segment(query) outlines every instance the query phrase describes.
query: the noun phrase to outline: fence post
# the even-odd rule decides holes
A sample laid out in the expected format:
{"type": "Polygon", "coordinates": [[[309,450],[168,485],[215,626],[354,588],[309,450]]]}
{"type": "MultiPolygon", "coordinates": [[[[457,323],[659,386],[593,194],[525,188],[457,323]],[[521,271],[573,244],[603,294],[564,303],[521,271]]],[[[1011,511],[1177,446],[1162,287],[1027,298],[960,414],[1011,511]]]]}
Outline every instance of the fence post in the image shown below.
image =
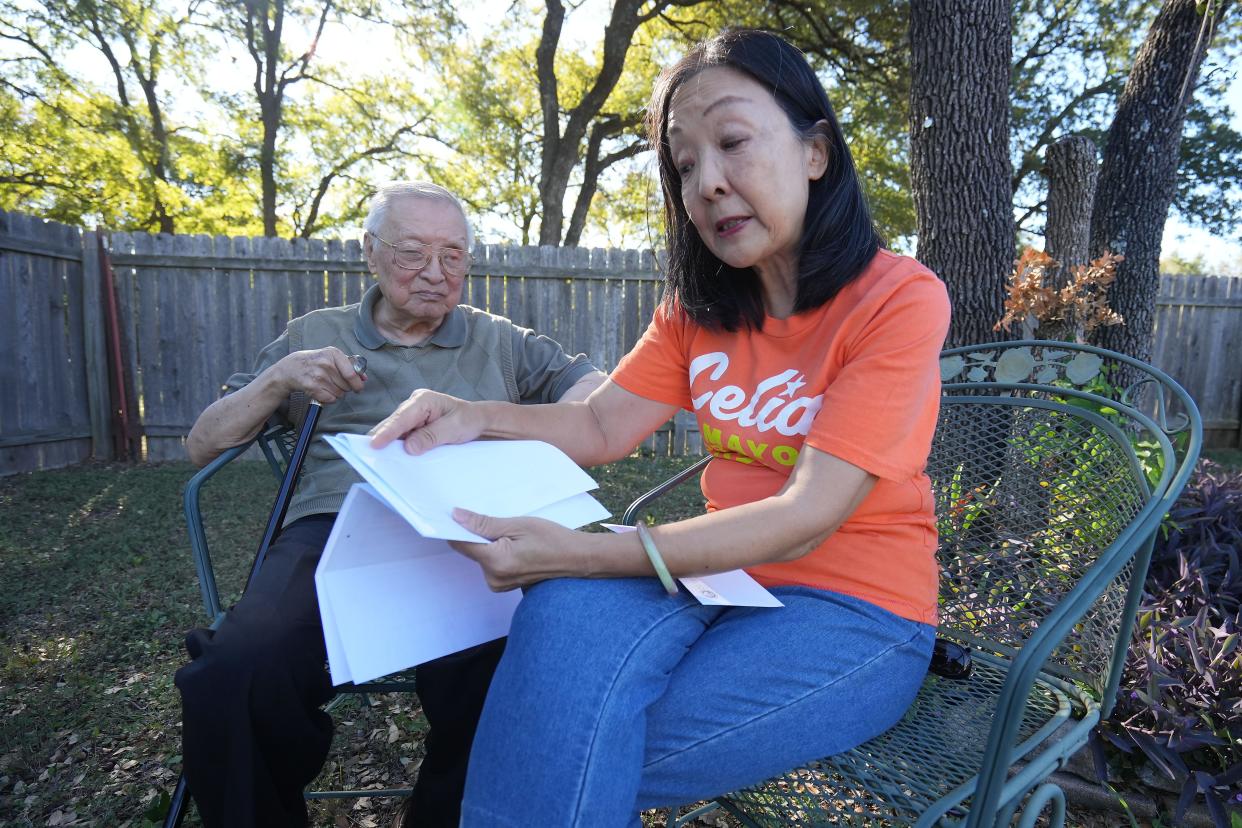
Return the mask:
{"type": "Polygon", "coordinates": [[[82,265],[82,301],[83,337],[92,447],[91,456],[95,459],[113,459],[111,427],[111,399],[109,388],[102,296],[103,282],[99,252],[102,241],[101,231],[97,228],[93,231],[83,231],[81,238],[83,256],[82,265]]]}

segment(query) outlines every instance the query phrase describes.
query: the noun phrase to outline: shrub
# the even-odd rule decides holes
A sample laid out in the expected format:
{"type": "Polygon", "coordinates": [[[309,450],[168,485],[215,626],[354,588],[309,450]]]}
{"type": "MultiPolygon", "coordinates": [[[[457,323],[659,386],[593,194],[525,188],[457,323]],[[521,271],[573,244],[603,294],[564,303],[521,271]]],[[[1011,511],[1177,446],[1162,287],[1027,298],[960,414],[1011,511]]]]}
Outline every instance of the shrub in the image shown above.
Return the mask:
{"type": "Polygon", "coordinates": [[[1015,324],[1021,329],[1023,338],[1033,338],[1037,329],[1039,338],[1079,341],[1098,327],[1124,324],[1124,319],[1109,306],[1107,293],[1116,276],[1116,266],[1125,257],[1107,253],[1087,264],[1071,268],[1064,276],[1059,275],[1060,263],[1043,252],[1027,247],[1016,262],[1008,281],[1008,294],[1004,301],[1005,314],[994,326],[993,331],[1009,331],[1015,324]]]}
{"type": "Polygon", "coordinates": [[[1203,795],[1218,826],[1231,825],[1224,804],[1242,804],[1242,517],[1242,473],[1230,473],[1204,460],[1167,518],[1156,543],[1140,609],[1135,640],[1130,649],[1116,707],[1100,733],[1131,760],[1114,763],[1132,768],[1144,758],[1183,786],[1174,819],[1178,820],[1197,795],[1203,795]]]}

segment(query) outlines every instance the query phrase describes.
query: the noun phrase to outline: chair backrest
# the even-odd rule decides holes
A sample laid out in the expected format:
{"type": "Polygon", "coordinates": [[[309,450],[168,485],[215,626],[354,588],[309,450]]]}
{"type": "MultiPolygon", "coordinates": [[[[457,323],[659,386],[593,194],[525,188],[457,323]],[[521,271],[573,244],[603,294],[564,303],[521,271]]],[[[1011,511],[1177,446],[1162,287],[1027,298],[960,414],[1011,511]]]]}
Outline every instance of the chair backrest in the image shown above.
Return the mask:
{"type": "Polygon", "coordinates": [[[1102,349],[1063,343],[1025,341],[945,351],[941,363],[945,394],[928,468],[933,484],[939,532],[941,632],[996,652],[1016,654],[1062,601],[1081,601],[1084,614],[1053,656],[1053,669],[1106,695],[1116,684],[1149,556],[1153,532],[1188,477],[1199,450],[1202,429],[1194,403],[1174,381],[1149,366],[1102,349]]]}

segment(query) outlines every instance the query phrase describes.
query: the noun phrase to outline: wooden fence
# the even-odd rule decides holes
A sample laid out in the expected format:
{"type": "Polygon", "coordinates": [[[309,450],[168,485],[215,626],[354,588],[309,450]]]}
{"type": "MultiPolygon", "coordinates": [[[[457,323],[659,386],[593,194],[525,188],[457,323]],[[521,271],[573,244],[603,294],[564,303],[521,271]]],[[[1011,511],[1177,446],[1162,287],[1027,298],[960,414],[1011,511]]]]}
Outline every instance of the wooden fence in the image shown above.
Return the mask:
{"type": "Polygon", "coordinates": [[[1205,443],[1208,447],[1236,447],[1242,445],[1242,277],[1216,276],[1167,276],[1162,276],[1157,301],[1152,362],[1183,385],[1197,403],[1204,421],[1205,443]]]}
{"type": "Polygon", "coordinates": [[[108,410],[106,400],[107,377],[97,261],[94,246],[85,252],[80,229],[0,210],[0,474],[69,465],[107,451],[105,426],[108,410]]]}
{"type": "MultiPolygon", "coordinates": [[[[182,440],[199,412],[214,400],[220,385],[232,372],[249,368],[259,350],[282,332],[288,320],[318,308],[358,302],[371,280],[357,242],[114,233],[111,237],[111,261],[116,277],[128,368],[142,405],[141,431],[145,438],[145,458],[152,460],[184,458],[182,440]]],[[[536,248],[481,245],[475,249],[477,259],[463,289],[462,301],[511,319],[559,341],[571,353],[586,353],[598,367],[609,371],[643,332],[658,300],[660,283],[651,254],[630,250],[536,248]]],[[[659,435],[652,450],[682,454],[695,438],[682,417],[672,435],[659,435]]]]}
{"type": "MultiPolygon", "coordinates": [[[[182,459],[184,434],[230,373],[249,368],[258,350],[282,331],[288,319],[317,308],[358,301],[370,280],[357,242],[114,233],[104,238],[115,276],[117,319],[115,340],[129,394],[138,457],[150,460],[182,459]]],[[[111,458],[118,393],[110,395],[107,318],[96,233],[0,211],[0,289],[5,300],[0,319],[0,389],[0,474],[66,465],[91,457],[111,458]]],[[[636,251],[480,246],[462,300],[558,339],[570,352],[586,352],[599,367],[610,370],[644,330],[661,292],[652,255],[636,251]]],[[[1213,445],[1239,445],[1242,369],[1231,359],[1242,352],[1242,280],[1234,277],[1163,277],[1157,316],[1154,362],[1184,384],[1201,406],[1213,445]]],[[[696,453],[701,450],[694,419],[684,412],[648,445],[658,453],[696,453]]]]}

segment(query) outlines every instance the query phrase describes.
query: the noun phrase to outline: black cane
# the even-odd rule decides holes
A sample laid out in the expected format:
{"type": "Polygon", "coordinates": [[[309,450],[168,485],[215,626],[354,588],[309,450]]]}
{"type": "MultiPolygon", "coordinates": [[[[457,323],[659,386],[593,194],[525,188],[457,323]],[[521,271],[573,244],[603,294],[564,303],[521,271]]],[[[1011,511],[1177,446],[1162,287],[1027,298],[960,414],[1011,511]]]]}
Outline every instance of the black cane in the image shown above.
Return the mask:
{"type": "Polygon", "coordinates": [[[260,570],[271,544],[279,533],[283,523],[310,443],[322,408],[320,403],[312,400],[299,430],[296,443],[289,460],[285,474],[282,480],[263,536],[258,548],[252,567],[246,582],[247,591],[260,570]]]}
{"type": "MultiPolygon", "coordinates": [[[[250,587],[265,559],[269,547],[281,530],[295,487],[323,406],[317,401],[311,400],[298,434],[297,440],[279,489],[268,523],[246,583],[246,590],[250,587]]],[[[365,357],[351,354],[348,358],[354,371],[365,381],[367,361],[365,357]]]]}

